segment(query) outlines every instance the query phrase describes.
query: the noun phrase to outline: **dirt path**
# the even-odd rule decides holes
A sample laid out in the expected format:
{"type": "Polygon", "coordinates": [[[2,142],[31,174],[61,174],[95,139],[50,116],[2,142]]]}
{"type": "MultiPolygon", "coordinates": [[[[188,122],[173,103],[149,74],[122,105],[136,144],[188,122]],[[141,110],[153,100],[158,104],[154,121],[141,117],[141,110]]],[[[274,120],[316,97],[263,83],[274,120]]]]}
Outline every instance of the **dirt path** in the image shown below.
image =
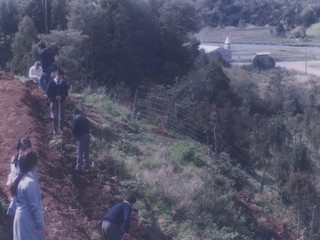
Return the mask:
{"type": "MultiPolygon", "coordinates": [[[[5,184],[9,170],[9,159],[15,152],[16,145],[20,137],[25,136],[29,136],[32,142],[33,147],[38,154],[41,167],[39,171],[42,194],[48,228],[48,235],[47,240],[100,239],[100,220],[105,209],[112,202],[114,193],[112,186],[106,191],[102,191],[106,188],[100,181],[94,173],[83,175],[79,175],[73,171],[74,167],[75,151],[73,139],[69,127],[61,140],[64,143],[59,145],[49,144],[52,139],[49,117],[49,107],[44,100],[42,90],[32,83],[24,84],[12,75],[0,72],[0,148],[2,156],[0,161],[0,188],[8,194],[5,184]]],[[[73,106],[72,97],[67,101],[67,121],[70,122],[72,118],[70,113],[73,106]]]]}

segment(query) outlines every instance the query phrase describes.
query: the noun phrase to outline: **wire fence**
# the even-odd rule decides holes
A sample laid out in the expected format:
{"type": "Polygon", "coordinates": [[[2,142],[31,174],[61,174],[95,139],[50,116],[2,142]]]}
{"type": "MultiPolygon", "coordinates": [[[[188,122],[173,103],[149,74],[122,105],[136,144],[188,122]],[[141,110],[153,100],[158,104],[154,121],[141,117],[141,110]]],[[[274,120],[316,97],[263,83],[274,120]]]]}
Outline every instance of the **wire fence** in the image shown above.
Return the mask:
{"type": "MultiPolygon", "coordinates": [[[[158,96],[161,95],[154,92],[154,90],[146,88],[139,88],[135,94],[134,104],[133,109],[135,117],[149,123],[157,126],[162,129],[182,134],[202,143],[208,145],[208,150],[212,153],[218,153],[216,131],[218,131],[217,127],[213,121],[209,118],[204,118],[201,114],[197,115],[195,108],[189,108],[185,105],[183,106],[179,103],[169,98],[158,96]]],[[[226,145],[223,139],[219,139],[219,146],[226,145]]]]}
{"type": "MultiPolygon", "coordinates": [[[[160,92],[156,92],[152,89],[141,87],[135,92],[133,111],[135,117],[156,126],[161,129],[175,132],[189,137],[206,145],[210,155],[221,152],[225,152],[240,160],[241,159],[246,162],[250,161],[250,157],[242,147],[232,144],[232,142],[237,142],[233,139],[230,139],[226,130],[229,126],[221,126],[218,119],[213,119],[209,116],[212,111],[209,104],[203,104],[197,108],[210,108],[208,109],[195,109],[195,107],[190,107],[186,104],[183,105],[169,97],[165,97],[161,96],[160,92]]],[[[235,120],[236,122],[246,124],[243,119],[239,118],[235,120]]],[[[223,112],[220,120],[224,118],[223,112]]],[[[241,138],[238,142],[242,142],[241,138]]]]}

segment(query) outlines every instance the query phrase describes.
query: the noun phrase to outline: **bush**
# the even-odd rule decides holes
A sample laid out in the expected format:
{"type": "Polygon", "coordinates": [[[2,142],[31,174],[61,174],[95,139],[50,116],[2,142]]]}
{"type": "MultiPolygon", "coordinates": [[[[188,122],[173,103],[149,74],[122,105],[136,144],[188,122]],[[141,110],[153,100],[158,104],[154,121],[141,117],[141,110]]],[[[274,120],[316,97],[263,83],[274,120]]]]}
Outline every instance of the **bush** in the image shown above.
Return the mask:
{"type": "Polygon", "coordinates": [[[256,69],[257,68],[264,70],[271,69],[275,67],[275,62],[274,58],[269,55],[256,55],[253,60],[253,65],[256,69]]]}

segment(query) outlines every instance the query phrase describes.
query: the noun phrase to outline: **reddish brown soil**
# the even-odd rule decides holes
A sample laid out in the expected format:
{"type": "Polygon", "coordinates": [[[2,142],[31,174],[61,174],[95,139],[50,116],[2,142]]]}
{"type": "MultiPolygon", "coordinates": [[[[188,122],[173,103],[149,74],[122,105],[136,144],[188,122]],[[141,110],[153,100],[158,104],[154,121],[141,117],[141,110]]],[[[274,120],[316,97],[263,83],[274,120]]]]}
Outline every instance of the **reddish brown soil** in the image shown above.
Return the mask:
{"type": "MultiPolygon", "coordinates": [[[[46,209],[45,213],[48,227],[48,233],[47,240],[101,239],[100,232],[101,218],[108,207],[121,197],[117,191],[117,186],[111,182],[101,181],[94,169],[86,173],[79,174],[74,171],[75,157],[75,147],[70,128],[69,122],[72,120],[71,111],[75,104],[71,95],[67,101],[66,120],[66,130],[62,138],[64,144],[58,145],[49,143],[53,138],[51,125],[49,117],[49,107],[43,96],[43,91],[31,82],[23,83],[10,74],[2,72],[0,72],[0,146],[1,156],[0,171],[0,187],[7,195],[8,192],[5,186],[9,169],[9,162],[12,155],[15,154],[15,147],[20,137],[28,135],[31,139],[33,147],[38,154],[41,167],[39,171],[40,178],[39,180],[42,192],[42,201],[43,205],[46,209]]],[[[142,235],[144,232],[138,222],[135,211],[133,217],[132,235],[131,240],[138,239],[145,239],[142,235]]]]}

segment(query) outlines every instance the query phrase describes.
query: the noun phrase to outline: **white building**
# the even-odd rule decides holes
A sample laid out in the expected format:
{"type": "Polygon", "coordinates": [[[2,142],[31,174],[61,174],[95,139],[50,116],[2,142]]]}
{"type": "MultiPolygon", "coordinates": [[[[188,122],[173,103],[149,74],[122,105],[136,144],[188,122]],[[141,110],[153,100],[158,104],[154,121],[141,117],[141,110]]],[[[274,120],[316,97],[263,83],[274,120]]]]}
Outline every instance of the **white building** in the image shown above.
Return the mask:
{"type": "Polygon", "coordinates": [[[231,42],[229,38],[230,37],[227,37],[224,43],[224,45],[223,47],[211,45],[205,44],[201,44],[199,47],[199,48],[204,50],[207,54],[211,55],[215,55],[217,54],[220,58],[229,63],[232,61],[231,42]]]}

